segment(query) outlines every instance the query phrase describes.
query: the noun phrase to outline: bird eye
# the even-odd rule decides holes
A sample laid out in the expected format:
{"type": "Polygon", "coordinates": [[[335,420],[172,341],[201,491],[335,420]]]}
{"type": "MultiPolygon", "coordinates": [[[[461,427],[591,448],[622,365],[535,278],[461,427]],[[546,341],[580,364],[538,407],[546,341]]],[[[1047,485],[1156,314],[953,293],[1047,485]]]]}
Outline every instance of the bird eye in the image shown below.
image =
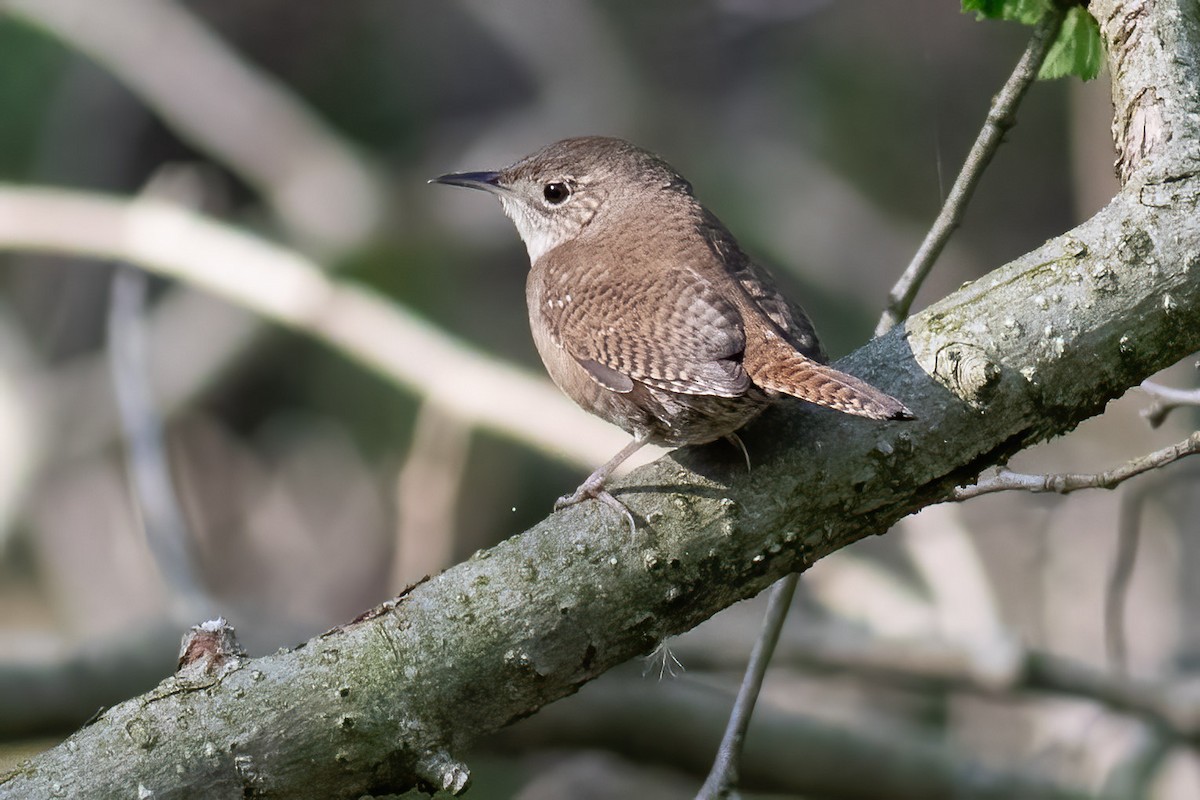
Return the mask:
{"type": "Polygon", "coordinates": [[[571,192],[570,186],[563,182],[551,182],[544,185],[543,193],[545,200],[552,205],[558,205],[564,202],[570,196],[571,192]]]}

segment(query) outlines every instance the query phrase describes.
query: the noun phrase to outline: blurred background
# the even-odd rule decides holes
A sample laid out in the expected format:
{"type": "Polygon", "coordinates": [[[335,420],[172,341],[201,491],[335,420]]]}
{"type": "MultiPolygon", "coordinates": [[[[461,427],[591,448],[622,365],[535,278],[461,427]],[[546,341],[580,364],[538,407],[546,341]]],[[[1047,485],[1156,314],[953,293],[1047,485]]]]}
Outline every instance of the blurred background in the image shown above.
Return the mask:
{"type": "MultiPolygon", "coordinates": [[[[0,765],[57,741],[103,706],[148,689],[171,671],[185,627],[221,613],[254,656],[302,641],[535,522],[625,439],[560,399],[543,375],[528,333],[523,290],[527,254],[494,199],[425,183],[445,171],[498,168],[554,139],[591,132],[621,136],[662,154],[810,314],[835,359],[869,338],[889,287],[909,261],[1029,32],[1015,24],[977,23],[953,2],[466,0],[204,0],[8,0],[0,5],[0,740],[0,765]],[[121,266],[120,253],[153,268],[150,275],[121,266]]],[[[806,574],[751,738],[746,787],[784,797],[1031,796],[1029,786],[1069,787],[1074,797],[1197,797],[1195,668],[1200,650],[1196,470],[1185,464],[1111,492],[1052,497],[1012,494],[935,508],[821,562],[806,574]],[[1137,554],[1117,558],[1119,519],[1140,520],[1137,554]],[[1115,568],[1133,568],[1116,612],[1109,588],[1115,568]],[[900,778],[944,779],[945,796],[900,778]],[[1026,666],[1050,663],[1068,671],[1056,681],[1026,666]]],[[[762,612],[761,598],[729,609],[646,662],[623,668],[479,747],[470,797],[691,797],[705,773],[762,612]]],[[[917,306],[922,306],[1089,217],[1114,194],[1107,79],[1036,84],[917,306]]],[[[1138,414],[1149,400],[1136,390],[1064,439],[1021,455],[1012,466],[1025,471],[1100,471],[1184,437],[1196,420],[1178,412],[1153,431],[1138,414]]],[[[1196,383],[1190,361],[1160,379],[1179,387],[1196,383]]]]}

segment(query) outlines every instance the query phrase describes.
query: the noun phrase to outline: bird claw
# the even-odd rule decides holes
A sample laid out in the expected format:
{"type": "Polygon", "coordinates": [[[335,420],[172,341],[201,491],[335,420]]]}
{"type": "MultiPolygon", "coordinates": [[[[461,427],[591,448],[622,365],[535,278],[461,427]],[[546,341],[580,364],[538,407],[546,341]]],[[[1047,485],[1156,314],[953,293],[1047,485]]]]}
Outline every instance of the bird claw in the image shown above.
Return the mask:
{"type": "Polygon", "coordinates": [[[616,498],[604,488],[602,483],[592,486],[590,481],[585,481],[574,493],[560,497],[554,504],[554,509],[557,511],[576,504],[588,499],[596,499],[613,508],[625,516],[629,524],[632,535],[636,534],[637,528],[636,518],[626,505],[616,498]]]}

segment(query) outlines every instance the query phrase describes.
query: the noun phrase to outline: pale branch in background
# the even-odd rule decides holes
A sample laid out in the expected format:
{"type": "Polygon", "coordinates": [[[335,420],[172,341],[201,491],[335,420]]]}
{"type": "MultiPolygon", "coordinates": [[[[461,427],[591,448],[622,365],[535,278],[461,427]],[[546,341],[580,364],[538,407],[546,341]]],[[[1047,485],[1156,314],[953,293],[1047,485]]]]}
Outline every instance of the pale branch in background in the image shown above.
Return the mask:
{"type": "Polygon", "coordinates": [[[383,190],[365,159],[346,141],[323,122],[282,83],[244,59],[197,20],[182,4],[152,0],[107,0],[102,5],[88,0],[0,0],[0,10],[45,30],[106,67],[185,141],[211,154],[259,192],[294,238],[314,246],[324,253],[340,253],[361,245],[383,218],[383,190]]]}
{"type": "Polygon", "coordinates": [[[456,540],[454,535],[465,488],[463,481],[471,448],[471,430],[459,420],[447,414],[434,404],[425,402],[418,408],[407,453],[395,481],[395,531],[392,563],[388,585],[393,592],[449,567],[452,562],[456,540]]]}
{"type": "Polygon", "coordinates": [[[1169,414],[1174,410],[1181,407],[1200,407],[1200,389],[1192,389],[1188,390],[1169,387],[1150,381],[1144,381],[1140,388],[1153,398],[1154,402],[1142,410],[1141,414],[1153,428],[1159,427],[1169,414]]]}
{"type": "Polygon", "coordinates": [[[87,258],[120,260],[217,295],[277,323],[316,338],[397,385],[426,399],[463,421],[507,435],[548,453],[584,466],[595,464],[626,442],[624,434],[580,411],[548,382],[504,364],[445,333],[369,289],[328,277],[316,264],[295,251],[189,211],[151,199],[129,200],[83,192],[0,185],[0,249],[71,254],[87,258]],[[489,392],[459,391],[463,385],[489,387],[489,392]],[[455,381],[438,380],[449,373],[455,381]]]}
{"type": "Polygon", "coordinates": [[[1025,93],[1036,79],[1040,68],[1056,37],[1066,12],[1053,2],[1036,28],[1027,47],[1010,77],[993,100],[983,127],[977,137],[938,215],[914,257],[889,294],[887,306],[876,327],[875,336],[881,335],[906,318],[918,291],[953,232],[959,225],[982,174],[1002,142],[1005,132],[1015,124],[1015,112],[1025,93]]]}
{"type": "Polygon", "coordinates": [[[960,501],[987,494],[1005,491],[1027,491],[1035,493],[1051,493],[1066,494],[1083,489],[1112,489],[1131,478],[1152,470],[1162,468],[1183,458],[1200,453],[1200,430],[1178,443],[1131,460],[1113,469],[1098,473],[1022,474],[1002,468],[995,474],[968,486],[957,487],[949,499],[960,501]]]}

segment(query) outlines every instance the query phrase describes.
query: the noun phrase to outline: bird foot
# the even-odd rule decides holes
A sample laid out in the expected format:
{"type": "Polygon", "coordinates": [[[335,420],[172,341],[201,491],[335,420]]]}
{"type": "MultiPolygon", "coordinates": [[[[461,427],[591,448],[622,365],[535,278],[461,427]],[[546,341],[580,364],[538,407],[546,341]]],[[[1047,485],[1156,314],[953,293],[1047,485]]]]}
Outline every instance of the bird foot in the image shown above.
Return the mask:
{"type": "Polygon", "coordinates": [[[624,515],[630,525],[631,535],[636,534],[637,526],[636,518],[627,506],[605,489],[602,481],[593,481],[589,479],[582,484],[574,493],[560,497],[555,503],[554,507],[556,511],[589,499],[595,499],[600,501],[624,515]]]}

